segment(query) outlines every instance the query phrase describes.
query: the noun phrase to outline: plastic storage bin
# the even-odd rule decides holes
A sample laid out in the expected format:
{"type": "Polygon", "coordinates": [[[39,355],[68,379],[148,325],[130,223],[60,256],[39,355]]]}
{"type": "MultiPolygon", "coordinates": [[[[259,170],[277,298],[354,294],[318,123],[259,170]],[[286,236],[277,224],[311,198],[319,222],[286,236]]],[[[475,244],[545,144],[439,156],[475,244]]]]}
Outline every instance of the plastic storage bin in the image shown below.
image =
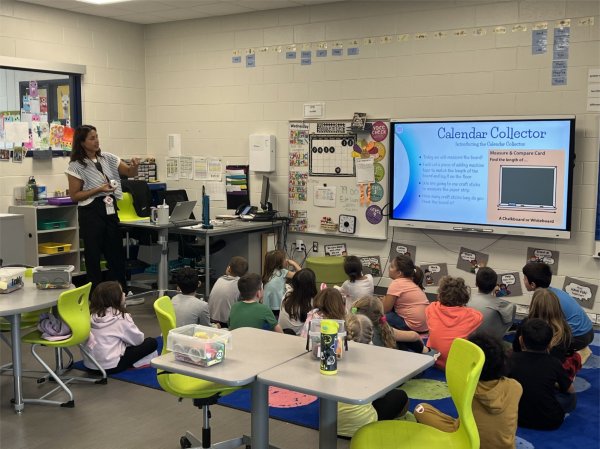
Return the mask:
{"type": "MultiPolygon", "coordinates": [[[[307,338],[307,351],[312,351],[315,358],[320,359],[321,353],[321,319],[314,319],[310,321],[309,332],[307,338]]],[[[344,350],[347,350],[347,345],[345,325],[345,320],[331,320],[337,322],[339,326],[337,337],[337,341],[336,354],[338,359],[342,359],[344,350]]]]}
{"type": "Polygon", "coordinates": [[[204,326],[191,324],[170,330],[167,341],[167,349],[174,353],[176,360],[206,367],[222,362],[226,354],[226,350],[232,348],[231,335],[230,331],[204,326]]]}
{"type": "Polygon", "coordinates": [[[33,268],[32,272],[33,274],[33,281],[36,285],[38,289],[69,288],[71,284],[72,273],[74,270],[74,265],[58,265],[56,266],[40,266],[33,268]]]}
{"type": "Polygon", "coordinates": [[[45,220],[38,223],[38,230],[46,230],[59,229],[67,227],[68,222],[66,220],[48,221],[45,220]]]}
{"type": "Polygon", "coordinates": [[[50,254],[65,253],[70,251],[72,244],[64,243],[50,242],[46,242],[48,243],[43,243],[38,245],[38,252],[44,254],[50,254]]]}
{"type": "Polygon", "coordinates": [[[0,294],[9,293],[23,287],[24,283],[23,278],[24,280],[25,269],[18,267],[7,267],[3,268],[0,268],[0,294]]]}

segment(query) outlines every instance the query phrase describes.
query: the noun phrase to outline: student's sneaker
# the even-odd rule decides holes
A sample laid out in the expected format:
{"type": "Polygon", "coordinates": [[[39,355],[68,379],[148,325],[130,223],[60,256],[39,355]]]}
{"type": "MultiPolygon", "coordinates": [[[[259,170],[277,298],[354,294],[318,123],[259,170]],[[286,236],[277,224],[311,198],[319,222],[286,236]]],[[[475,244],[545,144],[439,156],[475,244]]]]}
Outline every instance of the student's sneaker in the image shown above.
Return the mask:
{"type": "Polygon", "coordinates": [[[145,300],[144,296],[140,297],[133,297],[133,292],[129,291],[128,293],[125,301],[126,307],[144,304],[145,300]]]}

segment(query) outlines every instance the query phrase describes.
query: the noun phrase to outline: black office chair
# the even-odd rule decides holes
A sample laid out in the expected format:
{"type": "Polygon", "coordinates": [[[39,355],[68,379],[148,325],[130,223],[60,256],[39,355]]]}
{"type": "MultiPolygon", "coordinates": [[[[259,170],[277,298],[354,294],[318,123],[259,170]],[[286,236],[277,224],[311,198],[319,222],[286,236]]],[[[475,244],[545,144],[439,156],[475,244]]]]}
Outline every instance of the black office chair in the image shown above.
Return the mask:
{"type": "MultiPolygon", "coordinates": [[[[197,259],[204,256],[205,250],[205,244],[197,242],[197,237],[189,235],[177,234],[179,235],[169,234],[169,240],[179,241],[179,252],[182,257],[190,257],[197,259]]],[[[169,208],[170,215],[177,202],[188,201],[187,191],[183,189],[178,190],[174,190],[158,191],[157,193],[159,204],[166,203],[169,208]]],[[[208,250],[211,255],[223,249],[227,245],[224,239],[212,241],[208,250]]],[[[191,219],[195,219],[193,212],[190,216],[191,219]]]]}

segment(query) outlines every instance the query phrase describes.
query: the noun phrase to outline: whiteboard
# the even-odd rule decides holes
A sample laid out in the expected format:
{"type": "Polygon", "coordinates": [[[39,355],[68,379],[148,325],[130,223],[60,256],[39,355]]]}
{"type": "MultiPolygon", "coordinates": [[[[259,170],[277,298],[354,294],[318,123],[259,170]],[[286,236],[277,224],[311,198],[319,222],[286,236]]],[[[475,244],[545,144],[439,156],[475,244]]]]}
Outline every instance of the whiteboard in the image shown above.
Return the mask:
{"type": "Polygon", "coordinates": [[[290,225],[289,230],[295,232],[386,240],[387,236],[387,214],[389,174],[389,119],[367,120],[364,131],[351,128],[352,120],[309,120],[289,122],[289,188],[288,192],[290,225]]]}

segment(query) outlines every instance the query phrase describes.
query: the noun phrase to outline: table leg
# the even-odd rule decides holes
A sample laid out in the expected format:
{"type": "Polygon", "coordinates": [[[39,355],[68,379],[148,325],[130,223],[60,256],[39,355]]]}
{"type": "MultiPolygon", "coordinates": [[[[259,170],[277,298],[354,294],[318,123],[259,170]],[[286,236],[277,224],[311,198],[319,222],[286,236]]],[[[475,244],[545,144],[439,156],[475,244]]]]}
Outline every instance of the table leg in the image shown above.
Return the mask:
{"type": "Polygon", "coordinates": [[[251,384],[251,429],[252,449],[269,449],[269,421],[268,398],[268,385],[262,383],[257,380],[251,384]]]}
{"type": "Polygon", "coordinates": [[[21,351],[20,328],[21,317],[19,313],[8,317],[10,321],[11,325],[12,360],[13,364],[14,401],[14,409],[16,413],[22,413],[24,409],[24,404],[22,392],[22,372],[21,351]]]}
{"type": "Polygon", "coordinates": [[[319,434],[319,448],[324,449],[337,448],[337,401],[321,397],[320,400],[319,434]]]}
{"type": "Polygon", "coordinates": [[[158,230],[158,243],[161,247],[161,251],[158,269],[158,297],[165,295],[166,291],[168,288],[168,276],[169,272],[168,261],[168,228],[162,228],[158,230]]]}
{"type": "Polygon", "coordinates": [[[210,255],[210,238],[207,231],[205,235],[205,262],[204,266],[205,274],[204,272],[205,301],[208,301],[210,292],[210,265],[209,261],[210,255]]]}

